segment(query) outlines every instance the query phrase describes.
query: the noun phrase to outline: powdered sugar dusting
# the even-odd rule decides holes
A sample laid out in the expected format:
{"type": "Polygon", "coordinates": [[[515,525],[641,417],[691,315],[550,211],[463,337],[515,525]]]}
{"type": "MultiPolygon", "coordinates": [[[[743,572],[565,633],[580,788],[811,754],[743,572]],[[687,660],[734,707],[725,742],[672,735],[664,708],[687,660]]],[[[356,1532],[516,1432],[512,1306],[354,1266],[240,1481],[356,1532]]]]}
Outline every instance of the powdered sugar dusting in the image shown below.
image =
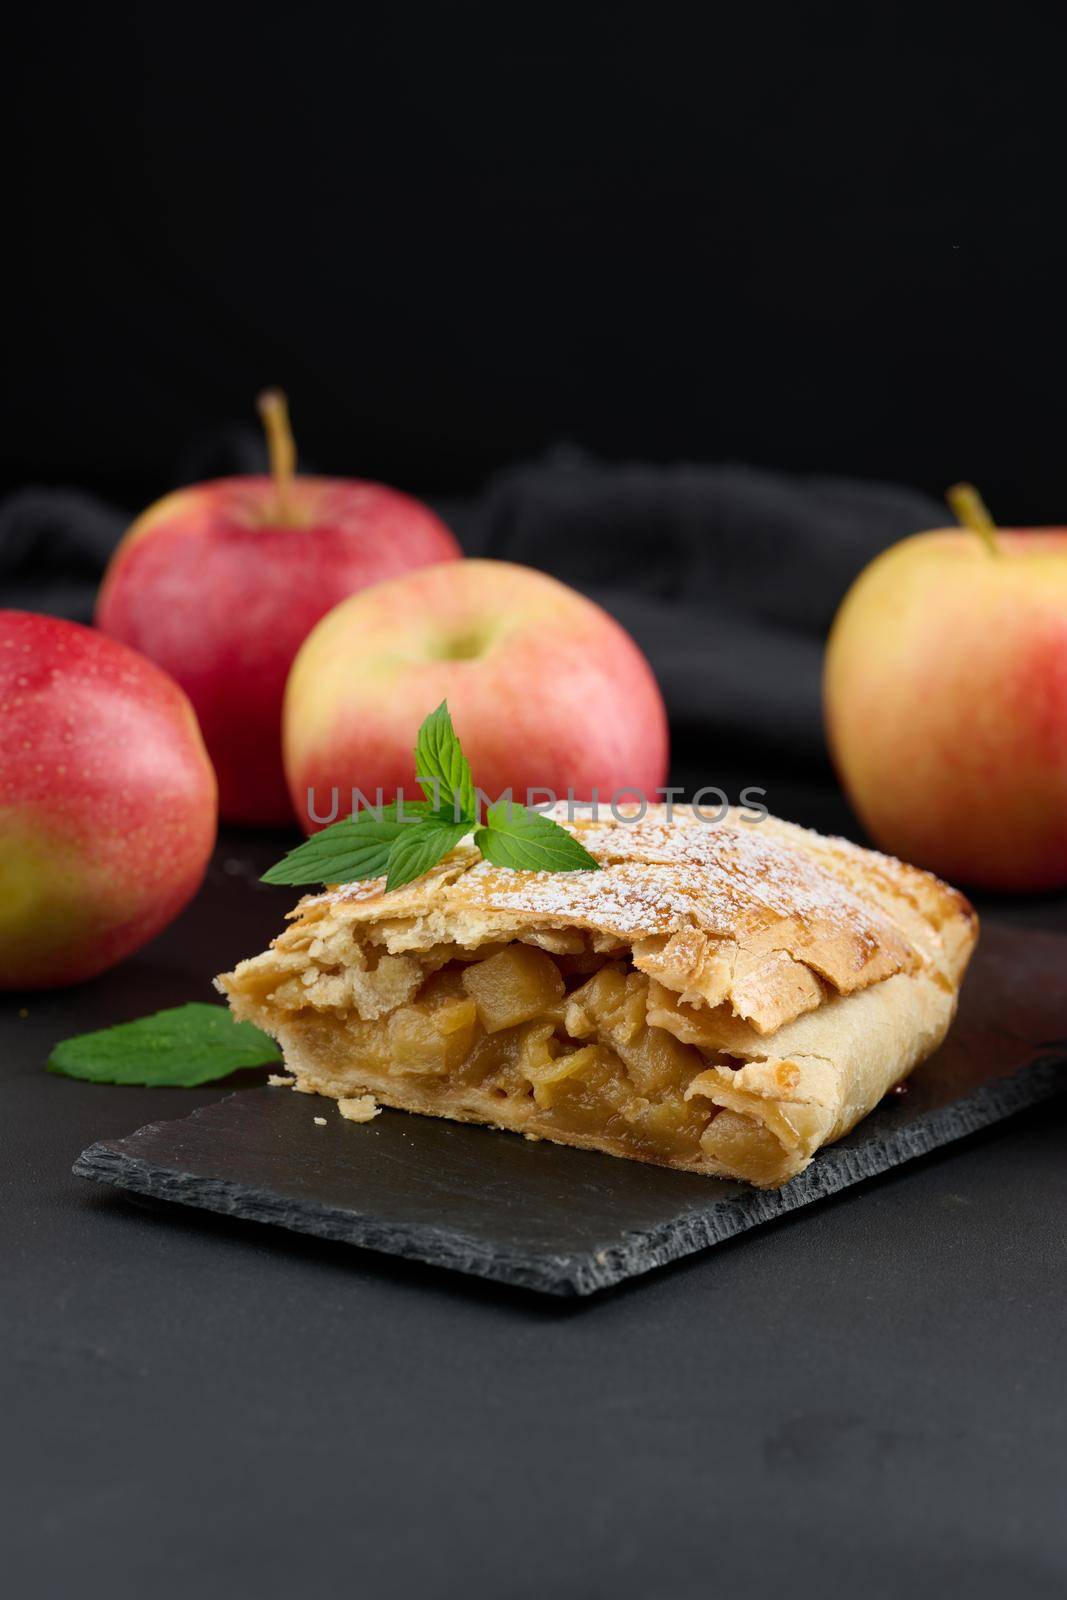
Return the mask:
{"type": "Polygon", "coordinates": [[[387,896],[381,879],[352,884],[301,903],[300,915],[324,906],[345,906],[359,920],[475,910],[539,922],[575,925],[633,939],[668,933],[690,924],[714,938],[772,936],[772,941],[839,983],[875,958],[884,975],[912,961],[911,946],[885,912],[856,892],[849,881],[850,869],[806,850],[802,831],[776,832],[732,816],[718,825],[703,825],[688,808],[677,807],[670,823],[661,806],[643,820],[594,822],[577,817],[567,826],[603,865],[602,871],[566,873],[515,871],[492,866],[468,851],[447,859],[428,876],[387,896]]]}
{"type": "Polygon", "coordinates": [[[609,866],[599,872],[550,873],[514,872],[484,863],[471,869],[453,888],[453,898],[459,903],[582,925],[625,936],[667,931],[698,915],[699,882],[680,882],[677,871],[632,862],[609,866]]]}
{"type": "Polygon", "coordinates": [[[661,934],[690,921],[715,937],[724,937],[787,920],[797,930],[794,946],[842,933],[869,951],[892,932],[878,911],[864,904],[840,878],[788,845],[745,827],[697,827],[650,822],[580,828],[581,841],[605,866],[600,873],[513,873],[481,864],[468,871],[451,892],[464,903],[525,914],[566,918],[627,936],[661,934]]]}
{"type": "Polygon", "coordinates": [[[758,905],[780,917],[831,918],[866,921],[871,912],[841,879],[793,846],[749,826],[683,826],[652,820],[614,826],[592,825],[575,830],[590,853],[606,863],[633,861],[649,864],[670,864],[692,869],[701,880],[704,898],[715,917],[718,906],[730,917],[758,905]]]}
{"type": "Polygon", "coordinates": [[[315,895],[303,897],[292,915],[321,907],[331,906],[341,902],[359,901],[379,898],[384,895],[386,879],[384,875],[376,878],[355,881],[325,890],[315,895]]]}

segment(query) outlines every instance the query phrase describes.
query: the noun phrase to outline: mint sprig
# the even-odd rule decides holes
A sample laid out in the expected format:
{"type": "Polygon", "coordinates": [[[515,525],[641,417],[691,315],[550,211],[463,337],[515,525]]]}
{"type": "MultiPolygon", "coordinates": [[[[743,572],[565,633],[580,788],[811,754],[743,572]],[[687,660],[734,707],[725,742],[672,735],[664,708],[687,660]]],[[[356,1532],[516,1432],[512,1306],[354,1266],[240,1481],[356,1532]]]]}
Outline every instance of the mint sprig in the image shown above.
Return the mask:
{"type": "Polygon", "coordinates": [[[73,1037],[56,1044],[46,1064],[50,1072],[92,1082],[132,1085],[193,1087],[222,1078],[239,1069],[277,1063],[283,1058],[275,1042],[249,1022],[235,1022],[224,1005],[190,1003],[132,1021],[73,1037]]]}
{"type": "Polygon", "coordinates": [[[549,818],[511,800],[489,807],[482,823],[471,770],[454,729],[447,706],[445,701],[423,721],[415,746],[416,775],[427,800],[365,810],[329,826],[305,841],[264,874],[263,882],[293,886],[349,882],[385,876],[387,892],[423,876],[469,833],[484,859],[504,868],[558,872],[601,870],[599,862],[572,835],[549,818]]]}

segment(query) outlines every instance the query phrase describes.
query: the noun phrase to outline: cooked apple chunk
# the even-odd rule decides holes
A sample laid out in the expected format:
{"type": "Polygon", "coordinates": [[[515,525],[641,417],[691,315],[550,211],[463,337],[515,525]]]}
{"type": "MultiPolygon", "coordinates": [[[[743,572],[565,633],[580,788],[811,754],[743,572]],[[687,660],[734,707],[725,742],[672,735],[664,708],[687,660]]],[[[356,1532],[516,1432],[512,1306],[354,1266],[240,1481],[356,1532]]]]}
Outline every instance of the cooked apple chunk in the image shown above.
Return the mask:
{"type": "Polygon", "coordinates": [[[477,1008],[478,1019],[485,1031],[490,1034],[534,1019],[548,1012],[564,995],[565,987],[560,970],[550,955],[529,945],[515,944],[468,967],[462,975],[463,986],[477,1008]]]}

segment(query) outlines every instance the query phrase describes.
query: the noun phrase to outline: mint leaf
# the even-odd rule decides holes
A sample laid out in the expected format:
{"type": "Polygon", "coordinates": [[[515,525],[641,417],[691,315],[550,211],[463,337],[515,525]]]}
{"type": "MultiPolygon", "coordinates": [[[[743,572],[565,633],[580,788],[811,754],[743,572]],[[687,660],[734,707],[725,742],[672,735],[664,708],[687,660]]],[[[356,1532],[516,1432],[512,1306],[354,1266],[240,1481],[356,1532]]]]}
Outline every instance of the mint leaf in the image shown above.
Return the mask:
{"type": "Polygon", "coordinates": [[[386,890],[391,891],[421,876],[440,861],[470,830],[470,823],[466,821],[456,823],[442,820],[438,817],[428,817],[413,827],[405,829],[394,841],[389,854],[386,890]]]}
{"type": "Polygon", "coordinates": [[[445,701],[440,706],[424,720],[419,730],[414,753],[417,779],[431,805],[436,807],[439,815],[451,821],[466,820],[469,824],[477,821],[476,797],[470,766],[463,753],[445,701]]]}
{"type": "Polygon", "coordinates": [[[249,1022],[235,1022],[224,1005],[190,1003],[143,1018],[67,1039],[55,1045],[46,1065],[50,1072],[93,1082],[134,1085],[194,1087],[223,1077],[238,1069],[280,1062],[282,1056],[275,1042],[249,1022]]]}
{"type": "Polygon", "coordinates": [[[403,810],[406,821],[397,820],[397,802],[382,807],[380,821],[375,811],[365,810],[335,823],[310,837],[267,871],[261,881],[272,884],[299,885],[348,882],[385,875],[388,867],[390,849],[400,835],[418,825],[418,820],[430,814],[426,802],[404,801],[403,810]]]}
{"type": "Polygon", "coordinates": [[[566,872],[586,870],[600,870],[600,864],[571,834],[547,817],[514,802],[489,807],[485,825],[475,833],[475,843],[486,860],[497,866],[534,871],[566,872]]]}

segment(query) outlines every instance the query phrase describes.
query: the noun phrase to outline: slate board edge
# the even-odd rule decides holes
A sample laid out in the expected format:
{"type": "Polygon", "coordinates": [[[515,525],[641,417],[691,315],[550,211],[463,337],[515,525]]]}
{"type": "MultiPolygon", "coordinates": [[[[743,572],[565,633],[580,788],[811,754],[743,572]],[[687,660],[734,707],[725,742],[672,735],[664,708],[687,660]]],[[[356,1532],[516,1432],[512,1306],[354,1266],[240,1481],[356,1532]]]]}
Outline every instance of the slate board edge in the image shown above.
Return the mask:
{"type": "Polygon", "coordinates": [[[625,1243],[586,1255],[510,1255],[455,1230],[385,1222],[345,1209],[303,1202],[296,1224],[291,1203],[270,1192],[216,1177],[196,1176],[161,1167],[128,1151],[133,1140],[163,1124],[151,1124],[125,1139],[98,1142],[83,1151],[72,1168],[76,1175],[150,1196],[405,1257],[432,1265],[559,1296],[586,1296],[720,1242],[976,1132],[1064,1089],[1064,1055],[1037,1058],[1015,1074],[995,1081],[959,1100],[932,1110],[857,1151],[846,1142],[830,1147],[782,1191],[753,1191],[713,1203],[706,1209],[631,1236],[625,1243]]]}

